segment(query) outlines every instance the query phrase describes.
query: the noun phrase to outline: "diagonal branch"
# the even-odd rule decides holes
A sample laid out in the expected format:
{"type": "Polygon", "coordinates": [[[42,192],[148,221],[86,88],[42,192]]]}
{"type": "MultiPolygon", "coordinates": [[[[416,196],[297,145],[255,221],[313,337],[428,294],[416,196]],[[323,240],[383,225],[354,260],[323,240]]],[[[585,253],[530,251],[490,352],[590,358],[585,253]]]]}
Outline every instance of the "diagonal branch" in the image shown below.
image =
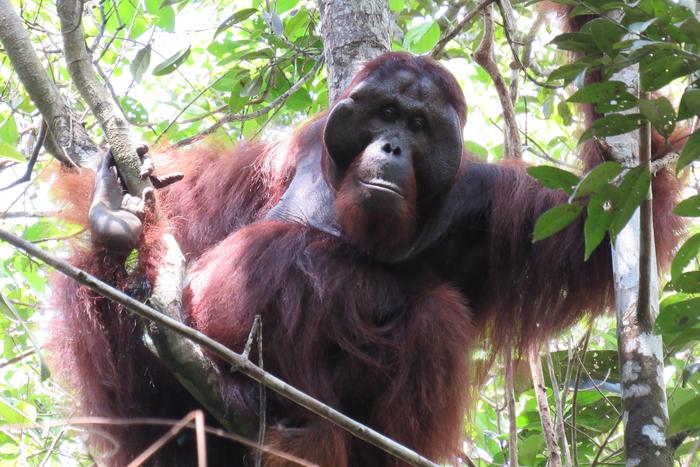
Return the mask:
{"type": "Polygon", "coordinates": [[[0,227],[0,239],[4,240],[35,258],[39,259],[62,273],[84,285],[96,293],[118,303],[131,312],[173,333],[186,338],[181,340],[191,342],[205,348],[247,376],[328,421],[344,429],[354,436],[375,446],[395,457],[414,466],[437,467],[433,462],[376,431],[348,417],[337,410],[313,398],[259,367],[240,354],[235,352],[197,330],[132,298],[89,274],[67,263],[48,254],[41,249],[5,230],[0,227]]]}
{"type": "Polygon", "coordinates": [[[551,418],[545,386],[540,354],[538,346],[534,346],[530,349],[529,356],[529,361],[535,396],[538,406],[538,410],[549,456],[549,465],[553,467],[562,467],[560,448],[557,443],[554,425],[551,418]]]}
{"type": "Polygon", "coordinates": [[[58,0],[56,4],[63,37],[65,59],[73,82],[97,119],[104,131],[112,153],[130,193],[136,196],[140,196],[143,190],[150,186],[150,181],[139,178],[140,166],[140,161],[136,153],[136,148],[131,139],[128,123],[116,106],[106,87],[98,80],[92,64],[91,55],[86,46],[83,29],[81,24],[83,3],[78,0],[58,0]]]}
{"type": "Polygon", "coordinates": [[[475,60],[489,75],[494,83],[502,107],[505,124],[504,134],[505,138],[504,159],[522,159],[522,145],[520,139],[518,127],[511,95],[503,77],[498,69],[494,56],[493,46],[494,40],[494,21],[492,15],[492,8],[490,3],[483,9],[484,34],[481,42],[474,53],[475,60]]]}
{"type": "Polygon", "coordinates": [[[480,0],[452,30],[442,38],[440,40],[433,49],[430,54],[433,58],[437,58],[442,52],[446,45],[452,40],[470,23],[472,19],[495,0],[480,0]]]}

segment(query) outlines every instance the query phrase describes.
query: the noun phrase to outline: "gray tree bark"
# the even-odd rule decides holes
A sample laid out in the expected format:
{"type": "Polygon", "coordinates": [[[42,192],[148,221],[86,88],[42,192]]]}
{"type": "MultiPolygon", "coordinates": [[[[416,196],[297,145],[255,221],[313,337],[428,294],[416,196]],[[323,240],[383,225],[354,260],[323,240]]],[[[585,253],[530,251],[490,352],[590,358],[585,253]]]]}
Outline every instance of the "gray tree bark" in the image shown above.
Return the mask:
{"type": "Polygon", "coordinates": [[[144,188],[150,186],[149,181],[140,179],[140,162],[130,135],[129,125],[123,115],[117,108],[105,86],[98,80],[93,67],[91,56],[86,47],[84,33],[81,22],[82,18],[82,2],[75,0],[57,0],[56,5],[63,35],[64,49],[64,56],[73,82],[99,122],[105,133],[114,157],[128,190],[132,195],[140,196],[144,188]]]}
{"type": "Polygon", "coordinates": [[[387,0],[319,0],[321,15],[321,31],[324,47],[324,55],[328,71],[328,86],[329,102],[334,102],[348,85],[354,75],[364,63],[390,50],[391,39],[390,34],[390,14],[387,0]]]}
{"type": "Polygon", "coordinates": [[[34,50],[32,43],[19,17],[15,12],[9,0],[0,0],[0,40],[20,81],[39,110],[48,126],[49,134],[45,146],[53,156],[67,166],[82,165],[91,160],[100,152],[99,148],[92,140],[65,102],[57,87],[47,74],[34,50]]]}
{"type": "MultiPolygon", "coordinates": [[[[618,235],[612,247],[616,304],[618,346],[621,374],[625,453],[628,467],[657,467],[673,465],[673,450],[667,443],[668,412],[663,374],[663,352],[661,336],[653,334],[652,325],[659,311],[658,294],[658,279],[651,221],[651,192],[647,200],[618,235]]],[[[638,130],[630,133],[607,138],[608,143],[626,166],[630,167],[649,162],[640,160],[640,154],[647,149],[649,142],[642,139],[638,130]]],[[[635,65],[615,74],[610,79],[624,82],[631,93],[640,94],[639,72],[635,65]]],[[[648,138],[650,133],[648,128],[641,136],[648,138]]],[[[627,112],[638,112],[634,109],[627,112]]]]}

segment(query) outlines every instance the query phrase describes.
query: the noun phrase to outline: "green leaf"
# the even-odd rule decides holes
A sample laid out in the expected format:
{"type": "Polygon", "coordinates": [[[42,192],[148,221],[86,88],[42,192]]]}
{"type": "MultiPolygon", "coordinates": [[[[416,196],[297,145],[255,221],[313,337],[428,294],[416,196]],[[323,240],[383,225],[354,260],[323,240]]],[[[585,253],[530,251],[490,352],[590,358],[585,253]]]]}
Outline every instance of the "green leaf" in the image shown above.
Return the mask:
{"type": "Polygon", "coordinates": [[[680,247],[673,260],[671,266],[671,275],[673,280],[679,279],[685,267],[689,265],[691,261],[698,257],[700,250],[700,232],[685,241],[683,245],[680,247]]]}
{"type": "Polygon", "coordinates": [[[683,295],[673,295],[671,300],[665,299],[660,306],[661,310],[654,324],[655,332],[663,334],[680,332],[686,329],[700,324],[700,298],[683,299],[683,295]]]}
{"type": "Polygon", "coordinates": [[[284,13],[290,10],[296,6],[299,2],[299,0],[277,0],[275,3],[275,8],[277,13],[280,14],[284,13]]]}
{"type": "Polygon", "coordinates": [[[572,173],[556,167],[550,166],[539,166],[535,167],[530,167],[527,169],[527,173],[538,181],[543,187],[554,189],[562,189],[570,195],[573,191],[573,187],[579,183],[579,177],[572,173]]]}
{"type": "Polygon", "coordinates": [[[627,133],[636,129],[641,125],[640,114],[610,114],[598,119],[594,121],[592,126],[580,137],[579,144],[592,136],[604,137],[627,133]]]}
{"type": "Polygon", "coordinates": [[[228,101],[228,105],[230,113],[238,113],[245,105],[248,101],[248,98],[246,96],[242,96],[241,93],[243,86],[240,80],[232,89],[228,101]]]}
{"type": "Polygon", "coordinates": [[[618,51],[615,50],[613,46],[622,39],[626,31],[620,27],[617,23],[608,19],[598,18],[587,23],[586,26],[590,29],[593,40],[600,50],[609,56],[613,57],[617,55],[618,51]]]}
{"type": "Polygon", "coordinates": [[[151,54],[151,46],[147,45],[139,50],[136,54],[130,65],[130,70],[134,79],[138,84],[141,80],[143,75],[147,70],[150,64],[151,54]]]}
{"type": "Polygon", "coordinates": [[[191,46],[190,46],[178,52],[164,61],[157,65],[152,72],[153,75],[158,76],[163,76],[171,73],[177,69],[181,64],[185,62],[189,55],[191,50],[191,46]]]}
{"type": "Polygon", "coordinates": [[[161,29],[168,32],[175,32],[175,26],[176,16],[173,7],[168,6],[160,9],[157,13],[158,21],[157,19],[156,25],[161,29]]]}
{"type": "MultiPolygon", "coordinates": [[[[47,379],[50,375],[50,371],[43,357],[39,343],[31,329],[14,306],[1,292],[0,294],[0,313],[10,317],[19,323],[25,333],[31,342],[38,357],[40,366],[40,373],[42,381],[47,379]]],[[[28,269],[22,272],[26,279],[28,271],[28,269]]],[[[41,293],[43,293],[43,282],[42,284],[42,290],[37,290],[41,293]]]]}
{"type": "Polygon", "coordinates": [[[263,13],[263,16],[270,25],[273,33],[278,36],[284,36],[284,29],[282,21],[280,17],[276,11],[271,13],[263,13]]]}
{"type": "Polygon", "coordinates": [[[420,24],[408,30],[404,36],[403,47],[416,54],[420,54],[428,52],[436,45],[440,38],[440,30],[437,22],[433,21],[420,24]]]}
{"type": "Polygon", "coordinates": [[[19,140],[19,136],[14,115],[10,114],[0,126],[0,142],[7,144],[11,146],[17,146],[19,140]]]}
{"type": "Polygon", "coordinates": [[[140,102],[133,98],[129,96],[125,96],[121,98],[120,97],[119,101],[122,107],[129,122],[138,124],[145,123],[149,121],[149,117],[148,113],[145,108],[140,102]]]}
{"type": "Polygon", "coordinates": [[[8,400],[3,397],[0,397],[0,421],[9,424],[22,424],[33,423],[29,415],[22,412],[18,407],[14,405],[8,400]]]}
{"type": "Polygon", "coordinates": [[[488,149],[477,143],[473,141],[465,141],[464,146],[465,150],[471,155],[473,155],[483,160],[487,159],[489,154],[488,149]]]}
{"type": "Polygon", "coordinates": [[[680,216],[689,217],[700,217],[700,195],[695,195],[683,200],[673,209],[673,213],[680,216]]]}
{"type": "Polygon", "coordinates": [[[17,161],[21,162],[25,162],[26,160],[14,147],[4,142],[0,142],[0,159],[8,159],[17,161]]]}
{"type": "Polygon", "coordinates": [[[405,0],[389,0],[389,5],[390,11],[395,12],[401,12],[405,7],[405,0]]]}
{"type": "Polygon", "coordinates": [[[651,179],[651,175],[649,171],[646,167],[640,166],[632,169],[625,175],[621,184],[616,193],[613,216],[609,230],[613,239],[618,235],[630,219],[637,208],[648,195],[651,179]]]}
{"type": "Polygon", "coordinates": [[[700,396],[697,396],[679,407],[671,414],[669,422],[668,435],[684,431],[695,430],[700,428],[700,396]]]}
{"type": "Polygon", "coordinates": [[[577,202],[572,204],[563,204],[553,207],[542,214],[538,219],[535,226],[533,241],[538,241],[549,237],[562,230],[572,223],[581,213],[583,206],[577,202]]]}
{"type": "Polygon", "coordinates": [[[592,83],[582,88],[569,97],[568,101],[576,103],[589,103],[596,104],[596,110],[601,113],[624,110],[635,106],[637,102],[637,98],[628,92],[624,83],[617,81],[608,81],[600,83],[592,83]]]}
{"type": "Polygon", "coordinates": [[[588,53],[596,52],[598,49],[591,34],[582,32],[574,32],[572,33],[565,33],[557,36],[550,42],[555,45],[560,49],[577,52],[588,53]]]}
{"type": "Polygon", "coordinates": [[[215,37],[220,33],[234,25],[238,24],[251,16],[259,11],[254,8],[245,8],[237,11],[225,19],[218,27],[213,37],[215,37]]]}
{"type": "Polygon", "coordinates": [[[31,242],[56,236],[61,235],[62,231],[58,228],[55,223],[47,220],[41,220],[24,229],[22,236],[23,238],[31,242]]]}
{"type": "Polygon", "coordinates": [[[518,445],[518,463],[525,465],[537,465],[538,463],[536,460],[537,456],[545,451],[546,447],[544,436],[542,433],[535,433],[523,440],[519,440],[518,445]]]}
{"type": "Polygon", "coordinates": [[[690,118],[694,116],[700,116],[700,89],[688,87],[685,91],[680,102],[678,114],[678,120],[682,120],[690,118]]]}
{"type": "Polygon", "coordinates": [[[654,17],[646,21],[632,23],[628,27],[629,32],[633,34],[639,34],[643,32],[652,24],[659,19],[654,17]]]}
{"type": "Polygon", "coordinates": [[[587,215],[584,227],[584,240],[585,246],[584,261],[588,260],[593,252],[600,244],[604,238],[606,233],[609,228],[613,214],[613,208],[614,187],[608,184],[608,189],[602,190],[591,197],[587,207],[587,215]]]}
{"type": "Polygon", "coordinates": [[[559,114],[563,121],[564,125],[570,125],[573,121],[571,110],[567,102],[562,100],[558,103],[557,108],[559,114]]]}
{"type": "Polygon", "coordinates": [[[165,8],[169,6],[177,4],[182,2],[186,0],[163,0],[163,1],[160,6],[160,8],[165,8]]]}
{"type": "Polygon", "coordinates": [[[563,81],[567,84],[575,79],[586,70],[586,66],[579,63],[574,63],[561,66],[558,68],[552,71],[548,77],[548,81],[565,80],[563,81]]]}
{"type": "Polygon", "coordinates": [[[305,10],[299,10],[296,14],[288,18],[284,26],[285,36],[290,40],[294,41],[305,33],[309,25],[310,18],[308,12],[305,10]]]}
{"type": "Polygon", "coordinates": [[[640,76],[641,86],[644,91],[653,91],[662,87],[676,79],[690,74],[700,68],[700,59],[694,58],[680,52],[673,50],[665,50],[667,51],[653,53],[649,56],[645,56],[640,62],[640,76]]]}
{"type": "Polygon", "coordinates": [[[263,82],[263,77],[259,74],[252,80],[243,86],[240,95],[247,98],[255,96],[259,94],[261,90],[263,82]]]}
{"type": "Polygon", "coordinates": [[[584,176],[582,180],[578,183],[572,196],[575,199],[597,192],[607,185],[614,178],[622,172],[622,166],[617,162],[611,161],[607,161],[595,167],[584,176]]]}
{"type": "Polygon", "coordinates": [[[656,99],[640,99],[638,104],[641,113],[662,136],[669,137],[674,130],[676,123],[676,115],[673,106],[666,97],[660,97],[656,99]]]}
{"type": "Polygon", "coordinates": [[[287,105],[290,109],[298,111],[308,111],[308,110],[312,103],[312,99],[310,94],[306,89],[302,87],[297,91],[290,96],[287,101],[287,105]]]}
{"type": "Polygon", "coordinates": [[[700,293],[700,271],[692,271],[690,272],[682,273],[678,278],[667,284],[666,288],[672,290],[688,294],[695,293],[700,293]]]}
{"type": "Polygon", "coordinates": [[[229,92],[235,85],[241,81],[242,77],[246,72],[240,68],[232,68],[227,71],[218,79],[213,83],[211,87],[216,90],[222,92],[229,92]]]}
{"type": "Polygon", "coordinates": [[[682,150],[676,165],[676,172],[678,173],[689,164],[700,157],[700,130],[696,130],[688,139],[682,150]]]}

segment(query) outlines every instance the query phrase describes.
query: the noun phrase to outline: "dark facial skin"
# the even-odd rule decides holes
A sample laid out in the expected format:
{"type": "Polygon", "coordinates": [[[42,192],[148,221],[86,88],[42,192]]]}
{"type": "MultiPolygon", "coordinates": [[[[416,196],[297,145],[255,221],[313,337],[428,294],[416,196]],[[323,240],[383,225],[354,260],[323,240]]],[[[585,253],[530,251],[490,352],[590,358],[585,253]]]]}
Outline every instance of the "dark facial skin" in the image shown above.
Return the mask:
{"type": "Polygon", "coordinates": [[[417,192],[419,203],[426,203],[449,187],[459,167],[462,154],[461,126],[457,114],[446,99],[445,94],[428,76],[421,76],[409,70],[400,69],[386,72],[379,70],[357,85],[346,98],[338,102],[329,115],[324,134],[325,145],[328,152],[327,175],[330,184],[337,190],[352,164],[354,183],[358,190],[367,191],[380,209],[390,203],[400,203],[410,191],[417,192]]]}

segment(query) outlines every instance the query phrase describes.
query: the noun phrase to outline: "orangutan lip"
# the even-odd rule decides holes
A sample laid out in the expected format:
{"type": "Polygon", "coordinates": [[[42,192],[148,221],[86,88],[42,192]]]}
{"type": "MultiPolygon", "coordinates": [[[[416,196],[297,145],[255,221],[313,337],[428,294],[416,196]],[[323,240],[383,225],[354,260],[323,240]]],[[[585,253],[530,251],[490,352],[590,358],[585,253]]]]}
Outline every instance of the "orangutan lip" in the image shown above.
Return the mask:
{"type": "Polygon", "coordinates": [[[402,190],[395,184],[386,180],[378,178],[372,178],[374,179],[368,180],[359,179],[360,183],[369,187],[373,189],[379,189],[383,191],[387,191],[399,196],[404,197],[402,190]]]}

